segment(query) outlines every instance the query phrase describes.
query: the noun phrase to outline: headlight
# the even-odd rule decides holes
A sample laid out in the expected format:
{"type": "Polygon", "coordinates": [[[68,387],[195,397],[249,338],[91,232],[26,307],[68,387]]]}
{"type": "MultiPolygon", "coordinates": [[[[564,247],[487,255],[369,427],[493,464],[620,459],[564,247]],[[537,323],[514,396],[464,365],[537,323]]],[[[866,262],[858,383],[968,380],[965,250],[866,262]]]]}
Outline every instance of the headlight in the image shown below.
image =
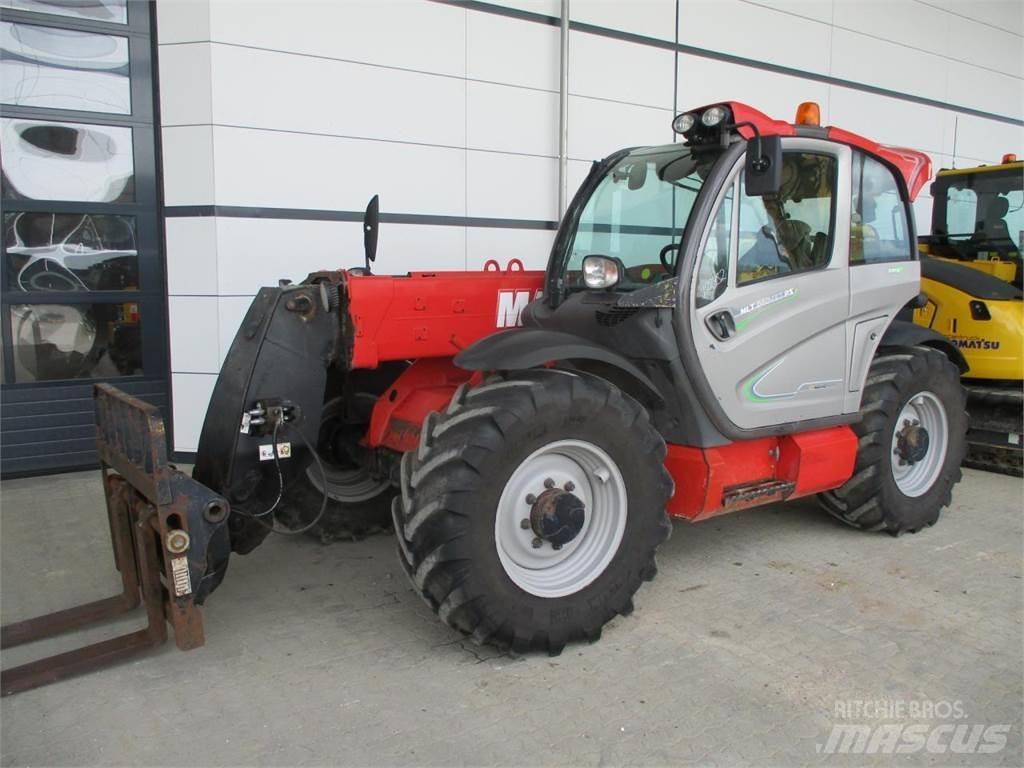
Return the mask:
{"type": "Polygon", "coordinates": [[[690,130],[695,123],[696,119],[694,114],[690,113],[685,113],[676,117],[673,122],[673,130],[677,133],[684,133],[690,130]]]}
{"type": "Polygon", "coordinates": [[[723,121],[727,114],[726,108],[722,106],[714,106],[704,111],[701,116],[701,123],[707,127],[714,127],[723,121]]]}
{"type": "Polygon", "coordinates": [[[592,255],[584,258],[582,267],[584,282],[587,288],[596,289],[608,289],[614,287],[619,281],[621,276],[618,263],[614,260],[604,256],[592,255]]]}

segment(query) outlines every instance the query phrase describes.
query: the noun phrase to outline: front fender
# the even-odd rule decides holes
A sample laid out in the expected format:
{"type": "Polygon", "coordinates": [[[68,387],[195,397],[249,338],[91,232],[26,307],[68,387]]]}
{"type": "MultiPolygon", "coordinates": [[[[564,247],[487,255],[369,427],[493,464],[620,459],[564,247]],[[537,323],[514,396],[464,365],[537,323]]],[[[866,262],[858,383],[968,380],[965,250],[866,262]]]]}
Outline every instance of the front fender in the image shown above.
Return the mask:
{"type": "Polygon", "coordinates": [[[969,366],[964,356],[954,343],[934,330],[917,325],[908,321],[896,319],[890,325],[883,335],[879,346],[913,346],[918,345],[932,347],[944,353],[959,369],[962,375],[969,370],[969,366]]]}
{"type": "Polygon", "coordinates": [[[631,361],[619,354],[594,342],[572,334],[535,328],[519,328],[496,333],[481,339],[460,352],[454,359],[456,366],[470,371],[521,370],[538,367],[550,363],[567,362],[600,374],[608,367],[618,375],[609,378],[619,379],[623,373],[641,387],[657,405],[664,404],[664,398],[650,379],[631,361]],[[598,363],[596,371],[587,363],[598,363]]]}

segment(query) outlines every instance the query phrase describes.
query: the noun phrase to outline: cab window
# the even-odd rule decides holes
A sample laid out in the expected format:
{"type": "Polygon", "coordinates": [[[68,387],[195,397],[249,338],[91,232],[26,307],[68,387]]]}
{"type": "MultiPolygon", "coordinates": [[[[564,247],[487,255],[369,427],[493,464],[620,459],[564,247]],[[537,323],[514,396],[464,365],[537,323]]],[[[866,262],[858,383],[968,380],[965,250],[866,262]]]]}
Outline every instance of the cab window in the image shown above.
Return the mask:
{"type": "Polygon", "coordinates": [[[907,260],[913,257],[908,221],[907,207],[901,195],[894,174],[882,163],[857,151],[853,159],[850,241],[849,261],[851,265],[907,260]]]}
{"type": "Polygon", "coordinates": [[[741,182],[737,276],[737,286],[824,267],[829,263],[834,229],[834,196],[836,181],[837,160],[833,156],[807,152],[788,152],[783,155],[782,182],[778,193],[759,197],[746,195],[741,182]]]}
{"type": "Polygon", "coordinates": [[[721,296],[728,287],[733,204],[736,184],[732,183],[720,204],[711,224],[711,228],[704,246],[698,267],[695,297],[695,304],[697,308],[705,306],[721,296]]]}

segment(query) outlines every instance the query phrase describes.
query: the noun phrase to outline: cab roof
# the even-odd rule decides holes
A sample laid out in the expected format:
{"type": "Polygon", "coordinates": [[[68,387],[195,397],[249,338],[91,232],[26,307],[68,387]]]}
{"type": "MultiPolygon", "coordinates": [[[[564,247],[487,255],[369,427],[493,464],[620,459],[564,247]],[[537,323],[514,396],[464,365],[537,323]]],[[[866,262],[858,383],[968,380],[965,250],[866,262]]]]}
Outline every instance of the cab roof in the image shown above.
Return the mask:
{"type": "Polygon", "coordinates": [[[754,127],[763,136],[789,136],[804,135],[817,136],[862,150],[892,166],[903,177],[910,200],[913,201],[932,175],[931,158],[923,152],[913,149],[883,145],[860,135],[834,126],[820,127],[794,124],[772,118],[752,107],[741,102],[729,101],[705,106],[688,112],[699,113],[712,106],[727,106],[731,111],[737,132],[744,138],[749,140],[755,136],[754,127]]]}

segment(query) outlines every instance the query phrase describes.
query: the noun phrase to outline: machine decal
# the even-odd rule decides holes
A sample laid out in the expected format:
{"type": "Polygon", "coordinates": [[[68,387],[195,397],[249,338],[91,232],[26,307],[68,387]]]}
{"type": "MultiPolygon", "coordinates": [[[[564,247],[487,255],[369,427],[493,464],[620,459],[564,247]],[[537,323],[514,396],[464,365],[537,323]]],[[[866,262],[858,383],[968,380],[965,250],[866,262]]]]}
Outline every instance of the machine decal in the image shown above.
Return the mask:
{"type": "Polygon", "coordinates": [[[507,328],[518,327],[522,325],[521,316],[523,311],[532,299],[536,299],[542,296],[543,291],[539,288],[531,298],[531,292],[527,290],[499,290],[498,295],[496,321],[496,328],[507,328]]]}
{"type": "Polygon", "coordinates": [[[980,350],[999,350],[1001,341],[985,339],[980,337],[975,337],[967,338],[963,337],[951,336],[951,339],[959,349],[980,350]]]}
{"type": "Polygon", "coordinates": [[[842,379],[822,380],[802,383],[794,390],[790,392],[774,393],[766,393],[759,390],[761,383],[785,362],[785,358],[781,358],[778,362],[747,380],[742,390],[747,401],[763,403],[792,398],[802,392],[828,388],[842,383],[842,379]]]}
{"type": "Polygon", "coordinates": [[[795,298],[799,289],[790,287],[756,300],[742,307],[735,312],[737,330],[741,330],[760,316],[763,317],[762,310],[775,306],[782,302],[795,298]]]}

